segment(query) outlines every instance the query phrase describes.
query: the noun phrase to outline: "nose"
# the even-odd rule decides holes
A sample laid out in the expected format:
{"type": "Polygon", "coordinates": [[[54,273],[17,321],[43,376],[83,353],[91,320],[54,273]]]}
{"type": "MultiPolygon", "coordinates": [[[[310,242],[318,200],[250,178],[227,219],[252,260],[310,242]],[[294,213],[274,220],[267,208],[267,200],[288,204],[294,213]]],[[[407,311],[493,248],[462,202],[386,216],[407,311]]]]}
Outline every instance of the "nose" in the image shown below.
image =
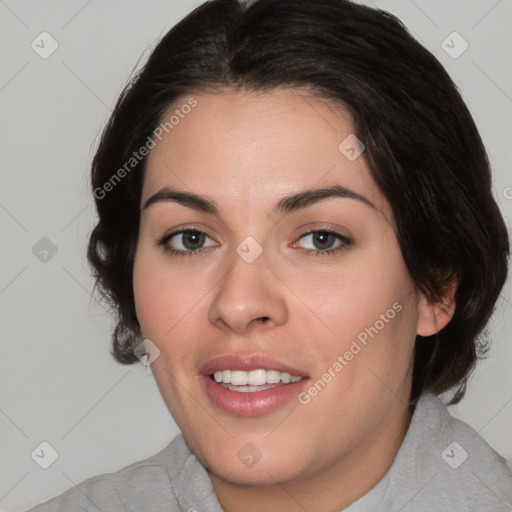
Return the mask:
{"type": "Polygon", "coordinates": [[[288,310],[285,298],[285,285],[267,267],[268,262],[264,251],[253,263],[248,263],[235,252],[230,261],[229,270],[214,289],[213,299],[209,307],[209,321],[218,327],[229,330],[237,334],[243,334],[252,329],[256,329],[258,325],[265,325],[267,329],[272,326],[284,324],[288,318],[288,310]]]}

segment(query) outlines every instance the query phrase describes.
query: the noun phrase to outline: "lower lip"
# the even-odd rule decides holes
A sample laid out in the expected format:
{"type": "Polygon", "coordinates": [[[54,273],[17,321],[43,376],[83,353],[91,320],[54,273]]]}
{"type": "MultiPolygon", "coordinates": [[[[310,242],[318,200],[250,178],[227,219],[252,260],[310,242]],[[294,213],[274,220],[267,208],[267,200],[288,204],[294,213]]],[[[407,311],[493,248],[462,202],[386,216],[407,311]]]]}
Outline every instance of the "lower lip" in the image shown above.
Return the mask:
{"type": "Polygon", "coordinates": [[[302,378],[299,382],[276,386],[275,388],[253,392],[241,392],[231,391],[218,384],[209,376],[202,376],[203,385],[206,393],[211,402],[219,408],[230,415],[246,417],[254,417],[272,413],[273,412],[295,399],[298,405],[297,396],[305,386],[308,378],[302,378]]]}

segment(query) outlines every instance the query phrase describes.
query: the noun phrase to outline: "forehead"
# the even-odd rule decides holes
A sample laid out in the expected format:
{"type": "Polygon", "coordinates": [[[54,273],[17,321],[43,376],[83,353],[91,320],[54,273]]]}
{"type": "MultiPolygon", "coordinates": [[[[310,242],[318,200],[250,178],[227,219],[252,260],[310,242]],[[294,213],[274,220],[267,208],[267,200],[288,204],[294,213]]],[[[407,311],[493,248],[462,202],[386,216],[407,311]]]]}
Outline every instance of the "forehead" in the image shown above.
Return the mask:
{"type": "Polygon", "coordinates": [[[287,89],[276,89],[263,92],[227,92],[192,94],[183,96],[171,107],[163,118],[164,123],[172,118],[151,151],[148,160],[142,202],[164,186],[175,186],[215,198],[221,205],[238,200],[247,205],[260,206],[268,202],[274,203],[281,197],[300,189],[339,184],[366,196],[381,210],[384,206],[384,200],[371,177],[363,156],[351,161],[339,148],[348,137],[354,137],[351,117],[347,111],[331,102],[311,96],[307,92],[287,89]]]}

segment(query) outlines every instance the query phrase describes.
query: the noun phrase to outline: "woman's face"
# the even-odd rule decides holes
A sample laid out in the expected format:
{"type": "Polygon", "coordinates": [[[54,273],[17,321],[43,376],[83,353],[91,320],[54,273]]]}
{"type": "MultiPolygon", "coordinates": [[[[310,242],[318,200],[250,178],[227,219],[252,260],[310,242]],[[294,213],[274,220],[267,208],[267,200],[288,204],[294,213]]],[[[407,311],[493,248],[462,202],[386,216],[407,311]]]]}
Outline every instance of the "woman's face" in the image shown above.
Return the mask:
{"type": "Polygon", "coordinates": [[[350,117],[333,111],[322,101],[284,89],[260,94],[199,94],[187,105],[188,96],[172,108],[177,116],[150,153],[141,201],[141,224],[134,266],[134,288],[136,308],[143,335],[158,347],[160,354],[151,366],[162,397],[191,449],[211,472],[235,483],[263,485],[314,478],[336,468],[369,464],[366,455],[389,451],[407,426],[406,404],[410,395],[414,339],[421,321],[422,295],[416,294],[397,242],[389,207],[373,181],[353,136],[350,117]],[[338,192],[315,197],[314,191],[329,188],[338,192]],[[164,189],[183,194],[152,197],[164,189]],[[302,198],[285,199],[305,193],[302,198]]]}

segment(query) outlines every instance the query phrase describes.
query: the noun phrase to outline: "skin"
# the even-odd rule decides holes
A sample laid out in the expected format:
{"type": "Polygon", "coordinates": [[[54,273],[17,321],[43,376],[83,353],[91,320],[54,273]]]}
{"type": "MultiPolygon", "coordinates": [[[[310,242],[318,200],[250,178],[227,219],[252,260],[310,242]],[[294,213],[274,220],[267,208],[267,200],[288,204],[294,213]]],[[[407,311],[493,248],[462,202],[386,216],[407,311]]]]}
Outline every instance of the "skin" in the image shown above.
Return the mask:
{"type": "MultiPolygon", "coordinates": [[[[389,469],[409,426],[411,414],[409,407],[415,334],[430,335],[440,330],[451,319],[451,311],[417,293],[405,266],[395,233],[390,207],[372,179],[363,156],[350,162],[337,147],[353,131],[350,115],[298,90],[277,89],[260,94],[224,91],[216,94],[193,94],[199,104],[160,140],[149,156],[142,195],[140,232],[134,265],[134,290],[137,314],[143,335],[159,347],[160,355],[151,366],[162,397],[190,447],[208,471],[220,503],[227,512],[238,510],[242,501],[246,512],[315,510],[329,512],[345,508],[371,489],[389,469]],[[318,380],[350,347],[354,339],[397,302],[402,308],[326,386],[304,406],[295,399],[273,413],[254,418],[236,417],[217,408],[202,391],[198,374],[203,362],[222,353],[268,354],[318,380]],[[290,214],[273,216],[273,208],[282,197],[301,191],[337,183],[369,199],[375,208],[353,198],[331,198],[290,214]],[[219,217],[202,213],[175,202],[158,202],[143,210],[147,199],[167,185],[208,197],[220,206],[219,217]],[[191,227],[206,233],[202,254],[175,257],[157,243],[163,235],[191,227]],[[305,233],[321,228],[334,230],[352,241],[348,246],[335,239],[326,248],[343,248],[332,254],[308,255],[304,250],[326,250],[305,233]],[[235,250],[248,235],[256,239],[264,252],[250,265],[235,250]],[[236,453],[250,441],[263,455],[250,469],[241,463],[236,453]],[[256,320],[263,316],[269,317],[266,323],[256,320]]],[[[189,248],[180,234],[167,243],[177,250],[189,248]]]]}

